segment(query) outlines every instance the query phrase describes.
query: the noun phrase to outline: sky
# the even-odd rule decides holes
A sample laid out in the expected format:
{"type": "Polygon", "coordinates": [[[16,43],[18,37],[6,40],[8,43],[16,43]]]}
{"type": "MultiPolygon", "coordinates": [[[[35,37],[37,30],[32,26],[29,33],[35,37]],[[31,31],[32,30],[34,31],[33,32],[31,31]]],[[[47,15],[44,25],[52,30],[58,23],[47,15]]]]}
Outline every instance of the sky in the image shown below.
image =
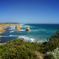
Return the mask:
{"type": "Polygon", "coordinates": [[[40,23],[38,24],[42,23],[46,23],[49,24],[47,23],[52,24],[59,24],[59,0],[0,0],[0,22],[12,22],[25,23],[40,23]]]}

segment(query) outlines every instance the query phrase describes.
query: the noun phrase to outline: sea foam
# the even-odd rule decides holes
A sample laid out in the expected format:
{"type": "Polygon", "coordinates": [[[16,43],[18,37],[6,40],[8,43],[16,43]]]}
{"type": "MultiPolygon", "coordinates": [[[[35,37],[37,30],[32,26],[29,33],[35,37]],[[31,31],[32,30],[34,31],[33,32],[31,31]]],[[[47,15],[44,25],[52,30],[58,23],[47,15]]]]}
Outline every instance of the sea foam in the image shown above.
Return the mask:
{"type": "Polygon", "coordinates": [[[9,31],[11,33],[15,31],[9,31]]]}
{"type": "Polygon", "coordinates": [[[18,31],[26,31],[22,29],[20,30],[18,31]]]}
{"type": "Polygon", "coordinates": [[[27,36],[20,36],[17,38],[24,38],[24,41],[29,41],[34,42],[36,40],[33,38],[31,38],[27,36]]]}

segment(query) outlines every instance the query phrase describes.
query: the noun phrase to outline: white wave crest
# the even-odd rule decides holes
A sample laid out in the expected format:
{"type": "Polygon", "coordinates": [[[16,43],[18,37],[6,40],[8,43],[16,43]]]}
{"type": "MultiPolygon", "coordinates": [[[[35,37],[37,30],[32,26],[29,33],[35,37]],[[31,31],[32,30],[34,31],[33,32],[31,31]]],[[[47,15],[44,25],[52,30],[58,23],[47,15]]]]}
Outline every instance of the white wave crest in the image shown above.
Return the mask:
{"type": "Polygon", "coordinates": [[[11,37],[9,36],[0,36],[1,37],[11,37]]]}
{"type": "Polygon", "coordinates": [[[18,35],[12,35],[6,36],[8,35],[4,36],[0,36],[1,37],[18,37],[18,35]]]}
{"type": "Polygon", "coordinates": [[[28,41],[35,42],[35,39],[33,38],[31,38],[27,36],[20,36],[17,38],[24,38],[25,41],[28,41]]]}
{"type": "Polygon", "coordinates": [[[1,35],[0,37],[2,37],[1,35]]]}
{"type": "Polygon", "coordinates": [[[17,35],[10,35],[10,37],[17,37],[17,35]]]}
{"type": "Polygon", "coordinates": [[[33,42],[36,40],[33,38],[30,39],[32,43],[33,42]]]}
{"type": "Polygon", "coordinates": [[[10,31],[10,33],[14,32],[15,31],[10,31]]]}
{"type": "Polygon", "coordinates": [[[38,31],[40,30],[30,30],[30,32],[33,31],[31,32],[38,31]]]}
{"type": "Polygon", "coordinates": [[[22,29],[20,30],[18,31],[26,31],[22,29]]]}
{"type": "Polygon", "coordinates": [[[0,34],[2,33],[1,31],[0,34]]]}

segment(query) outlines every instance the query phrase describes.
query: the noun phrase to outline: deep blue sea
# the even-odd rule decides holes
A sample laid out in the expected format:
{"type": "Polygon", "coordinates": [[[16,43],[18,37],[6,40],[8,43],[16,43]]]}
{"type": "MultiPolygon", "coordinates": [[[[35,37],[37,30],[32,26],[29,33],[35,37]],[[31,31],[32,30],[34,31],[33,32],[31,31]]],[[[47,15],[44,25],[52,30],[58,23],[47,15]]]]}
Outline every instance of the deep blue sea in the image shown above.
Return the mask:
{"type": "Polygon", "coordinates": [[[0,43],[6,42],[17,38],[24,38],[24,41],[30,41],[34,42],[35,40],[46,41],[47,41],[47,37],[49,39],[52,34],[55,34],[56,31],[59,30],[59,24],[20,24],[21,28],[21,30],[17,31],[15,29],[16,24],[15,26],[10,26],[5,29],[6,31],[2,33],[4,34],[0,34],[0,43]],[[26,31],[26,26],[29,26],[30,27],[30,31],[26,31]]]}

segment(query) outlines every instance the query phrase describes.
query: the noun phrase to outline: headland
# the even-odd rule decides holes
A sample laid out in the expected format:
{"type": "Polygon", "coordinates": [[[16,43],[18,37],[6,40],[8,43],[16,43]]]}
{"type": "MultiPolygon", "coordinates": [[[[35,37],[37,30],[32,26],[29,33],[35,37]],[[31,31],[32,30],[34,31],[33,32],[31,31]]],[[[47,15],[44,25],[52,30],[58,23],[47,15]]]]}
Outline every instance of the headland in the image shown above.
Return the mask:
{"type": "Polygon", "coordinates": [[[0,32],[6,31],[4,29],[9,26],[12,26],[16,24],[17,23],[0,23],[0,32]]]}

